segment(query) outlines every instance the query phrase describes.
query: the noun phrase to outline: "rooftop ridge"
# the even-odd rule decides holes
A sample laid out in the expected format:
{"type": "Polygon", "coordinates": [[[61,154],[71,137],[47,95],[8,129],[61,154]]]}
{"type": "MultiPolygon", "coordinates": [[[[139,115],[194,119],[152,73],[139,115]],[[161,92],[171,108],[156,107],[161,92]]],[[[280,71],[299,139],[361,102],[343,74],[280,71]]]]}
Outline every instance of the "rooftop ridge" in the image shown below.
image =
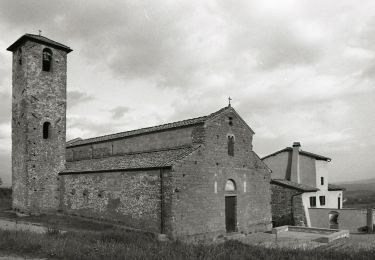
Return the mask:
{"type": "Polygon", "coordinates": [[[285,186],[298,190],[306,192],[310,192],[319,191],[319,189],[315,187],[303,184],[298,183],[284,179],[271,179],[271,184],[275,184],[285,186]]]}
{"type": "MultiPolygon", "coordinates": [[[[324,156],[320,155],[310,152],[305,151],[301,149],[299,153],[306,156],[312,157],[318,160],[324,160],[330,162],[331,160],[331,158],[324,156]]],[[[282,149],[270,154],[265,156],[260,159],[263,160],[270,157],[286,151],[291,151],[294,149],[291,147],[287,147],[283,149],[282,149]]]]}
{"type": "Polygon", "coordinates": [[[126,131],[110,134],[79,140],[72,143],[67,143],[65,147],[72,147],[79,146],[91,143],[103,142],[105,141],[127,137],[148,133],[166,130],[175,128],[188,126],[203,123],[207,120],[214,117],[227,109],[231,107],[225,107],[215,112],[205,116],[203,116],[167,123],[154,126],[141,128],[132,130],[126,131]]]}

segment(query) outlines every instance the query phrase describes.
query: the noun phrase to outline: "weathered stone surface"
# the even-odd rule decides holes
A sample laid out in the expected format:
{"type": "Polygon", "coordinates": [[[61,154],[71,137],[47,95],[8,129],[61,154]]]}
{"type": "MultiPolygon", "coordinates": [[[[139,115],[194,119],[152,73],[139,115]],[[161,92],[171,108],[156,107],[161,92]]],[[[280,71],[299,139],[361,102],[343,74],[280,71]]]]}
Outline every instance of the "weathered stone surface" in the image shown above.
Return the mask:
{"type": "Polygon", "coordinates": [[[305,213],[302,201],[301,191],[284,186],[281,185],[271,184],[272,197],[271,201],[272,209],[272,219],[275,227],[280,226],[287,225],[298,226],[302,226],[306,225],[306,220],[305,213]]]}
{"type": "Polygon", "coordinates": [[[62,175],[62,189],[63,193],[62,200],[62,210],[67,213],[93,218],[118,221],[132,227],[157,233],[161,233],[161,216],[162,204],[160,170],[155,170],[151,171],[120,172],[102,173],[62,175]]]}
{"type": "Polygon", "coordinates": [[[12,126],[13,152],[13,207],[21,211],[36,213],[52,210],[94,218],[118,221],[128,226],[153,232],[166,234],[173,238],[196,236],[203,238],[213,238],[226,232],[225,209],[225,184],[229,179],[235,183],[236,191],[230,195],[236,195],[235,216],[236,220],[235,229],[243,233],[271,230],[271,210],[270,175],[267,168],[252,149],[253,132],[231,107],[224,108],[207,116],[134,131],[70,143],[65,148],[66,96],[66,51],[49,47],[52,52],[52,70],[48,72],[42,71],[42,53],[45,46],[41,43],[26,41],[20,45],[23,55],[13,54],[13,119],[12,126]],[[49,122],[51,126],[49,138],[44,139],[42,134],[43,122],[49,122]],[[228,153],[228,136],[234,139],[234,154],[228,153]]]}
{"type": "Polygon", "coordinates": [[[97,143],[91,143],[79,146],[67,147],[67,152],[69,156],[66,161],[74,161],[113,156],[131,153],[139,153],[145,151],[149,151],[179,147],[193,144],[192,143],[192,138],[195,138],[194,143],[199,143],[199,137],[195,137],[193,131],[195,128],[191,126],[184,126],[184,127],[155,132],[147,133],[140,135],[123,138],[121,139],[109,140],[105,142],[97,143]]]}
{"type": "Polygon", "coordinates": [[[13,55],[13,89],[12,112],[12,157],[13,207],[17,210],[34,213],[44,210],[57,210],[59,201],[58,180],[58,173],[64,169],[65,155],[66,99],[66,52],[47,46],[52,52],[52,67],[50,72],[42,71],[42,55],[45,45],[30,41],[25,41],[13,55]],[[49,138],[44,140],[42,134],[44,121],[51,123],[49,138]]]}
{"type": "Polygon", "coordinates": [[[189,154],[197,148],[191,147],[182,147],[171,149],[162,150],[145,152],[141,153],[134,153],[115,156],[109,156],[105,157],[86,160],[80,160],[68,162],[66,164],[66,170],[62,173],[68,172],[72,173],[73,172],[77,173],[89,171],[106,171],[111,170],[113,171],[123,169],[145,169],[158,167],[159,168],[163,168],[168,166],[172,166],[174,161],[184,158],[185,156],[189,154]]]}
{"type": "Polygon", "coordinates": [[[226,112],[205,125],[200,135],[205,137],[203,147],[195,152],[173,168],[173,182],[175,186],[172,198],[172,237],[196,235],[213,238],[217,233],[226,233],[225,220],[225,183],[229,178],[236,183],[237,191],[237,228],[239,232],[249,232],[269,230],[271,226],[270,195],[270,176],[264,165],[252,150],[252,131],[240,121],[230,109],[226,112]],[[235,149],[234,156],[228,156],[227,138],[229,134],[235,136],[235,149]],[[233,126],[228,125],[228,117],[233,117],[233,126]],[[217,189],[215,193],[215,182],[217,189]]]}
{"type": "MultiPolygon", "coordinates": [[[[65,212],[91,217],[117,220],[133,227],[155,232],[160,232],[174,238],[190,236],[197,236],[209,238],[226,232],[225,221],[225,192],[224,187],[227,180],[231,179],[236,183],[237,207],[237,230],[245,233],[268,230],[271,228],[270,175],[265,166],[252,150],[252,132],[236,115],[232,110],[228,108],[228,113],[223,114],[202,126],[198,125],[191,131],[187,132],[192,146],[198,139],[200,147],[182,159],[173,162],[172,170],[161,170],[158,175],[151,171],[98,173],[64,175],[62,184],[63,198],[62,205],[65,212]],[[136,178],[141,176],[148,181],[142,182],[143,192],[150,195],[147,200],[149,204],[142,201],[136,202],[139,180],[130,178],[130,174],[136,178]],[[228,156],[227,135],[235,136],[235,149],[234,156],[228,156]],[[228,122],[228,117],[232,117],[232,126],[228,122]],[[130,188],[121,190],[121,186],[130,188]],[[145,212],[140,215],[140,208],[145,212]],[[156,178],[153,182],[149,179],[156,178]]],[[[99,159],[81,160],[70,162],[89,167],[99,159]]],[[[109,147],[107,143],[100,143],[100,147],[109,147]]],[[[144,141],[149,142],[148,136],[144,141]]],[[[113,167],[110,165],[105,168],[113,167]]]]}

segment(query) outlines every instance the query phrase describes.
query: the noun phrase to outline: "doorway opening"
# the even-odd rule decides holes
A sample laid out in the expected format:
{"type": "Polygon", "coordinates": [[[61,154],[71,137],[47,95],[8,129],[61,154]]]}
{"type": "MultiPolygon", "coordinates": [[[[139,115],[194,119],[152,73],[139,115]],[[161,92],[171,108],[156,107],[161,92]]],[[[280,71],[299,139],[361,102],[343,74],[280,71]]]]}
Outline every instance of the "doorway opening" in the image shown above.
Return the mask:
{"type": "Polygon", "coordinates": [[[235,182],[232,180],[227,180],[225,187],[225,216],[226,232],[228,233],[237,231],[237,204],[236,187],[235,182]]]}
{"type": "Polygon", "coordinates": [[[339,213],[335,211],[331,211],[330,213],[329,211],[329,228],[332,229],[339,229],[338,219],[339,215],[339,213]]]}

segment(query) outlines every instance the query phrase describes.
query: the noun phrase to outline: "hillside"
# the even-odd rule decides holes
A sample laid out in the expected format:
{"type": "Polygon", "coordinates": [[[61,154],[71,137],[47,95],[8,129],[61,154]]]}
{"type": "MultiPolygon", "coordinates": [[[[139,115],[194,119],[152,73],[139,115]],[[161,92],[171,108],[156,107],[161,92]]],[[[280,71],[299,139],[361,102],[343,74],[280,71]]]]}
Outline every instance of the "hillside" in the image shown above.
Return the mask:
{"type": "Polygon", "coordinates": [[[344,207],[347,208],[369,208],[367,207],[375,208],[375,178],[370,179],[348,182],[334,183],[346,189],[344,192],[344,207]]]}
{"type": "Polygon", "coordinates": [[[375,178],[370,178],[372,179],[358,180],[360,181],[345,182],[335,183],[338,185],[345,188],[348,191],[353,191],[366,190],[368,191],[375,190],[375,178]]]}

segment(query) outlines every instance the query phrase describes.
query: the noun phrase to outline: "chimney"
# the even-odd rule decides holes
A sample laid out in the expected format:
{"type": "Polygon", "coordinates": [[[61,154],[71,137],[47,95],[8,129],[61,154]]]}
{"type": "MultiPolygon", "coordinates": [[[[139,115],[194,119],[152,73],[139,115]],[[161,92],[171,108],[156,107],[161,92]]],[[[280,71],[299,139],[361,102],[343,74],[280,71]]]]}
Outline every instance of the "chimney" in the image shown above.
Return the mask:
{"type": "Polygon", "coordinates": [[[299,156],[300,146],[301,146],[300,142],[294,142],[293,145],[292,157],[291,170],[291,177],[290,181],[297,182],[295,183],[300,183],[300,161],[299,156]]]}

